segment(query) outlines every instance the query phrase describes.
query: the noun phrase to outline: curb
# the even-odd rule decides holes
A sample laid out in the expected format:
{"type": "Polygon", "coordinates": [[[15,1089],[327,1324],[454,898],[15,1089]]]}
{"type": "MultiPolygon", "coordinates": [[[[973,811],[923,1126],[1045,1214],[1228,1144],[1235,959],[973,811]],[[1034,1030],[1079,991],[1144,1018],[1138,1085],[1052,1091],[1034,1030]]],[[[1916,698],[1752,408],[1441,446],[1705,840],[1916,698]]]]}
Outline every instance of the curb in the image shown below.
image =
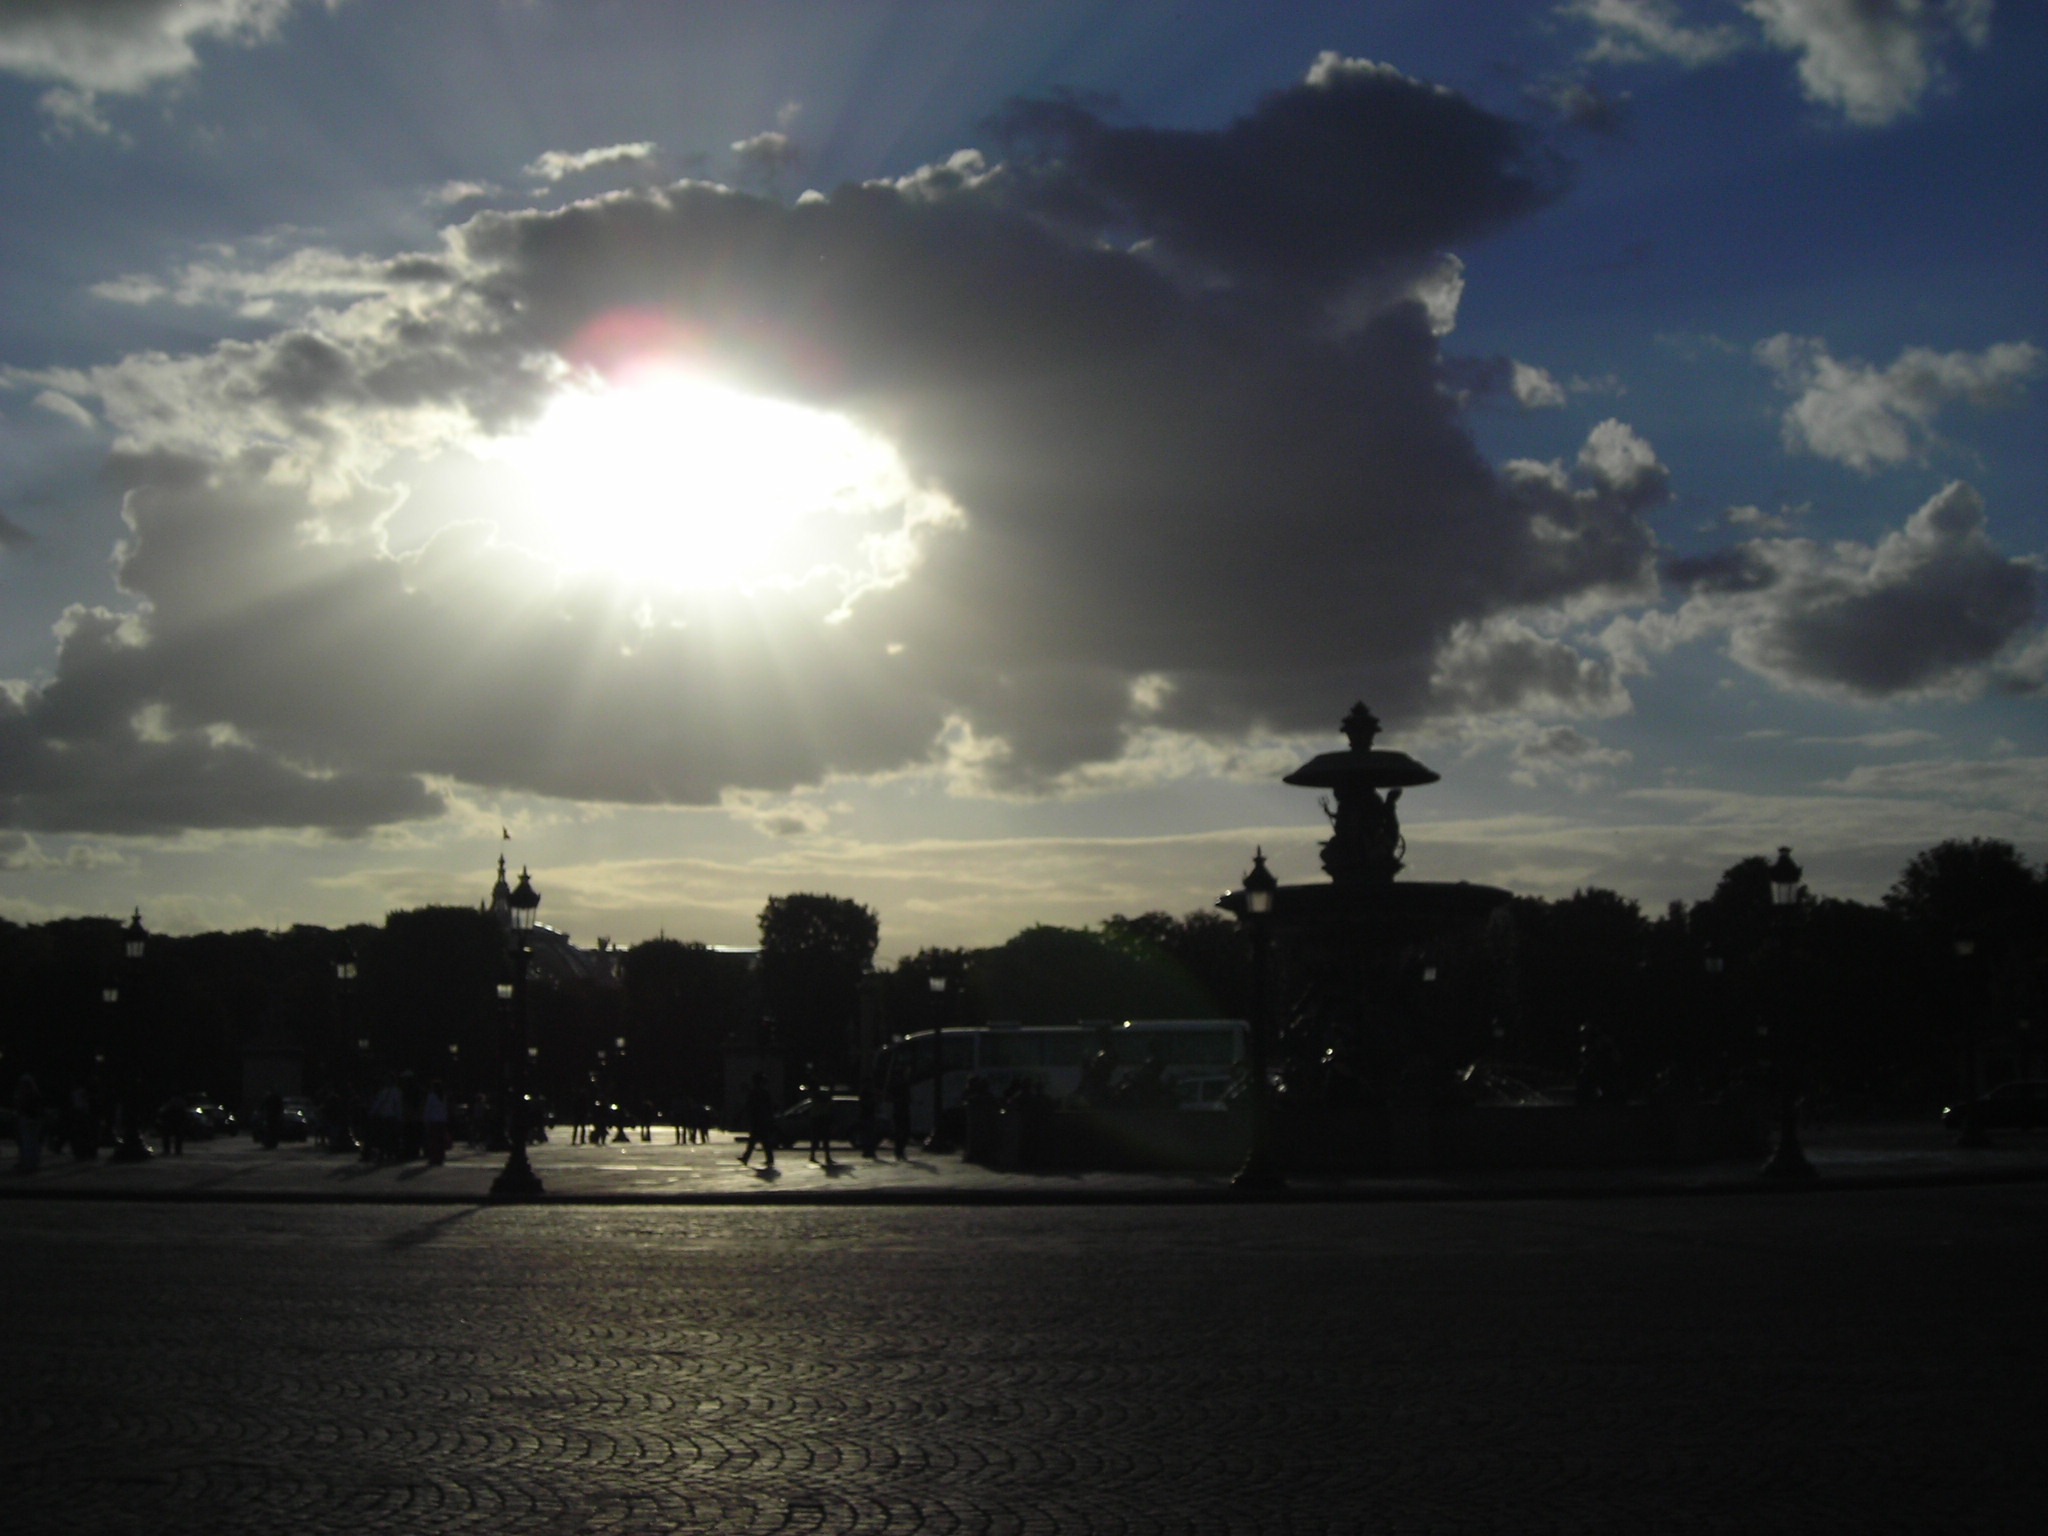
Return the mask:
{"type": "Polygon", "coordinates": [[[2048,1183],[2048,1167],[1823,1176],[1795,1181],[1773,1181],[1754,1173],[1683,1183],[1538,1184],[1504,1187],[1339,1186],[1295,1185],[1279,1191],[1245,1194],[1224,1186],[1151,1189],[971,1189],[751,1192],[631,1192],[546,1194],[528,1201],[448,1192],[370,1192],[198,1189],[54,1189],[0,1185],[0,1201],[257,1205],[330,1205],[535,1208],[614,1207],[748,1208],[891,1207],[1233,1206],[1459,1203],[1810,1195],[1923,1188],[1959,1188],[2048,1183]]]}

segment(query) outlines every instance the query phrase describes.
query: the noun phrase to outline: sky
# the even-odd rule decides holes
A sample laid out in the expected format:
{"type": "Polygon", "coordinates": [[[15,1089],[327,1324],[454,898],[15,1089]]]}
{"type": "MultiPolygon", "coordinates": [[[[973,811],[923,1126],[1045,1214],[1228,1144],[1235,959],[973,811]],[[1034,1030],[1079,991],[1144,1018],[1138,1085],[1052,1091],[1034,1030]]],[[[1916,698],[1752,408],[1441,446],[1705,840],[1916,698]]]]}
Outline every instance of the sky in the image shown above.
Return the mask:
{"type": "Polygon", "coordinates": [[[1918,848],[1981,835],[2048,857],[2048,421],[2046,7],[1990,0],[1546,0],[1542,3],[884,0],[3,0],[0,57],[0,915],[21,922],[137,908],[161,932],[379,920],[391,908],[482,899],[499,853],[532,869],[545,921],[578,937],[748,943],[768,895],[823,890],[877,910],[884,957],[1214,900],[1264,847],[1282,881],[1319,880],[1316,796],[1279,784],[1361,698],[1442,781],[1403,800],[1409,878],[1482,881],[1552,898],[1598,884],[1656,907],[1706,896],[1728,864],[1790,843],[1817,894],[1876,900],[1918,848]]]}

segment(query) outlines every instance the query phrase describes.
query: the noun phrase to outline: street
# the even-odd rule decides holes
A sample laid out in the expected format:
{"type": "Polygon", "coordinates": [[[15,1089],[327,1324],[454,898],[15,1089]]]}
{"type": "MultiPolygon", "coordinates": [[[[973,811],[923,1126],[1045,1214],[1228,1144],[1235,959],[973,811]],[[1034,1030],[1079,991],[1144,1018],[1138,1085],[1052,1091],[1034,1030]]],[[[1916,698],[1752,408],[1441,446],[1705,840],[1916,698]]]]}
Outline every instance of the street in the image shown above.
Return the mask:
{"type": "Polygon", "coordinates": [[[2048,1186],[1676,1198],[1254,1207],[885,1208],[531,1208],[158,1204],[19,1200],[2,1203],[0,1527],[14,1536],[121,1532],[1194,1531],[2018,1531],[2039,1529],[2043,1501],[2041,1263],[2048,1250],[2048,1186]]]}

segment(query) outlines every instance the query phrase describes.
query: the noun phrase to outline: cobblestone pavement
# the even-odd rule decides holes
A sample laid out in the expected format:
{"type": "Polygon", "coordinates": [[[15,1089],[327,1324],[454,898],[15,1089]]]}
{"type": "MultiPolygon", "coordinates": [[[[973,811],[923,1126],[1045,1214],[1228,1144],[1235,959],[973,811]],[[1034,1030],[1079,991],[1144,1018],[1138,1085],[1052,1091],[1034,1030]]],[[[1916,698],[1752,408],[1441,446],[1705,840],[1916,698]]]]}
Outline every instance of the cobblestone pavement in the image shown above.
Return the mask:
{"type": "Polygon", "coordinates": [[[0,1205],[0,1530],[15,1536],[193,1533],[546,1532],[1946,1532],[2038,1530],[2048,1479],[2041,1443],[2048,1188],[2017,1186],[1698,1200],[1139,1208],[432,1208],[13,1201],[0,1205]]]}

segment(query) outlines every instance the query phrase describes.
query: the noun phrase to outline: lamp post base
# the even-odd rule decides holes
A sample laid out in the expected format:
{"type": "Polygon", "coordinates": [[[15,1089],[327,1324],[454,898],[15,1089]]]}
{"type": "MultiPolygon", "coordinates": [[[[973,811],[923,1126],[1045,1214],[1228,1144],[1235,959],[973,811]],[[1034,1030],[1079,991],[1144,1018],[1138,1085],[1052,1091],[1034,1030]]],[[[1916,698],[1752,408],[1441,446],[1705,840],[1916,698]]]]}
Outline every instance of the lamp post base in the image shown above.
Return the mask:
{"type": "Polygon", "coordinates": [[[1781,1140],[1777,1148],[1759,1171],[1764,1177],[1795,1180],[1816,1178],[1817,1172],[1796,1141],[1781,1140]]]}
{"type": "Polygon", "coordinates": [[[132,1108],[124,1104],[118,1115],[120,1128],[109,1161],[122,1163],[145,1162],[151,1160],[153,1155],[142,1138],[140,1123],[132,1108]]]}
{"type": "Polygon", "coordinates": [[[491,1185],[490,1195],[492,1199],[501,1200],[530,1199],[538,1197],[544,1193],[543,1182],[523,1155],[514,1155],[491,1185]]]}
{"type": "Polygon", "coordinates": [[[1239,1193],[1260,1194],[1277,1192],[1287,1189],[1286,1181],[1275,1160],[1261,1149],[1254,1149],[1232,1177],[1231,1188],[1239,1193]]]}

